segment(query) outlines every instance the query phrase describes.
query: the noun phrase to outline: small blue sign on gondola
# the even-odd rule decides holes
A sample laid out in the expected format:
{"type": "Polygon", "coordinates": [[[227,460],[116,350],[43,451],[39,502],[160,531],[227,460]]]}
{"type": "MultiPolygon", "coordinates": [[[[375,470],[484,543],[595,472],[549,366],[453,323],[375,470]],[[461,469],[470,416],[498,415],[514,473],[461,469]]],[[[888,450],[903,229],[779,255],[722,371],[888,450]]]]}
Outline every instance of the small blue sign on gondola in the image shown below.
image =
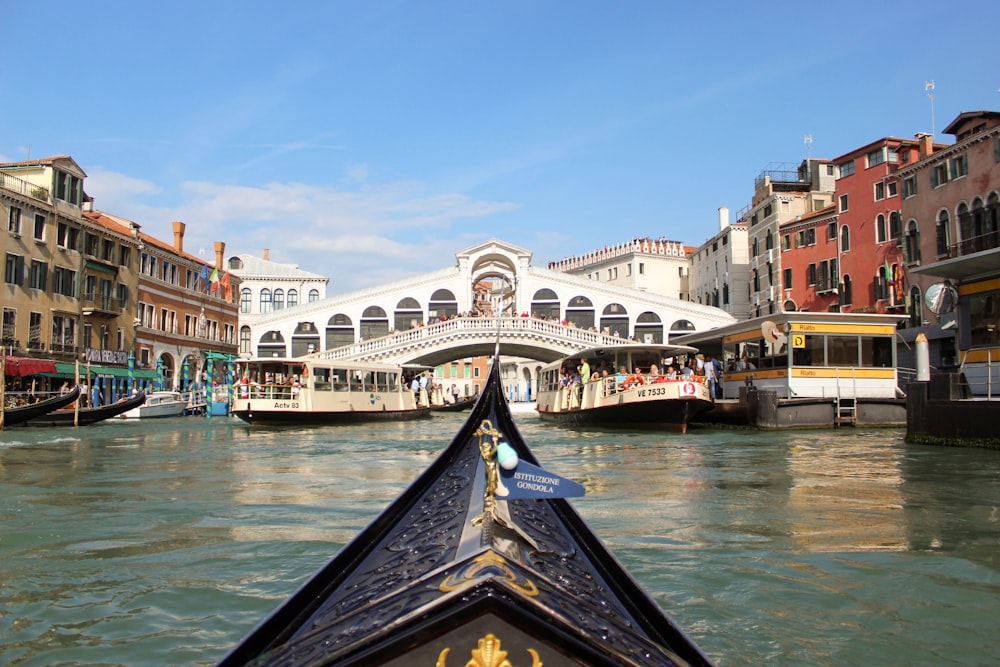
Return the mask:
{"type": "Polygon", "coordinates": [[[545,470],[520,459],[512,470],[501,468],[500,473],[502,487],[497,489],[496,497],[503,500],[535,498],[558,498],[581,497],[586,493],[583,485],[545,470]]]}

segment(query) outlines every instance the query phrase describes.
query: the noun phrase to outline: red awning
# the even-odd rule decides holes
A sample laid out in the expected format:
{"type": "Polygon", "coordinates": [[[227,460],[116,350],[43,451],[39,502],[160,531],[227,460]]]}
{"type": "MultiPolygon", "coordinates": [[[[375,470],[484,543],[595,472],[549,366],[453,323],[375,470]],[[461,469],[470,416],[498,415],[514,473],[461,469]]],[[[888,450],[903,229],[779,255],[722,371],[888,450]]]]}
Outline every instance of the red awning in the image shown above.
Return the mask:
{"type": "Polygon", "coordinates": [[[50,360],[8,356],[5,359],[4,374],[8,376],[27,376],[42,373],[56,373],[56,366],[54,361],[50,360]]]}

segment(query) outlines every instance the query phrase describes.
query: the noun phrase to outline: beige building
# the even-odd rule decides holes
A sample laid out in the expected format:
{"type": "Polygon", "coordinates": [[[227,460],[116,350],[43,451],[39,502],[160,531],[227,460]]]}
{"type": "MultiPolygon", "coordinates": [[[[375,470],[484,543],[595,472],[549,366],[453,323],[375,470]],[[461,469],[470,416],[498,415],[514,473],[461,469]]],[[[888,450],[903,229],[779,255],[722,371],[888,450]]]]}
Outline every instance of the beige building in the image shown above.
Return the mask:
{"type": "Polygon", "coordinates": [[[749,275],[749,304],[751,317],[758,317],[783,311],[784,294],[782,284],[781,250],[779,244],[782,223],[806,214],[824,209],[832,203],[836,185],[836,165],[828,160],[806,159],[795,168],[791,165],[772,165],[762,171],[755,181],[754,195],[747,215],[750,270],[749,275]]]}
{"type": "Polygon", "coordinates": [[[70,156],[59,156],[0,165],[0,205],[8,230],[0,238],[0,248],[5,258],[5,280],[1,289],[3,308],[3,345],[8,356],[32,358],[50,363],[44,374],[31,376],[36,390],[50,390],[75,376],[76,361],[80,363],[96,396],[101,391],[106,402],[128,390],[127,359],[133,345],[139,237],[126,231],[106,228],[85,217],[93,203],[84,191],[85,173],[70,156]]]}
{"type": "Polygon", "coordinates": [[[689,289],[688,273],[690,264],[688,254],[692,249],[679,242],[662,239],[654,240],[647,238],[638,238],[613,246],[608,246],[583,255],[548,263],[548,269],[605,283],[613,287],[629,288],[687,301],[689,289]]]}
{"type": "Polygon", "coordinates": [[[689,280],[690,301],[719,308],[740,320],[750,317],[749,292],[748,226],[746,218],[739,214],[735,222],[730,223],[728,207],[720,207],[719,211],[719,231],[690,255],[691,265],[689,280]]]}

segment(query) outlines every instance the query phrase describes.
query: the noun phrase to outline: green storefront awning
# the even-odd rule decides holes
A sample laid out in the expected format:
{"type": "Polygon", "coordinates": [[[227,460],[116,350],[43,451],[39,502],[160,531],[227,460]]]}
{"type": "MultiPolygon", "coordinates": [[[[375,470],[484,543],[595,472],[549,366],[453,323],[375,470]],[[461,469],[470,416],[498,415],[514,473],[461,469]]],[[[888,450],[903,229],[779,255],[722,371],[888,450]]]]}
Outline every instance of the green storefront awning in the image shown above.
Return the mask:
{"type": "MultiPolygon", "coordinates": [[[[89,372],[90,377],[109,376],[117,378],[129,378],[129,372],[127,368],[90,365],[89,372]]],[[[76,365],[72,363],[56,362],[56,372],[52,374],[41,374],[50,377],[75,378],[76,365]]],[[[159,374],[154,370],[136,369],[131,372],[134,379],[140,379],[155,380],[159,378],[159,374]]],[[[81,379],[88,375],[88,368],[85,364],[81,364],[79,370],[81,379]]]]}

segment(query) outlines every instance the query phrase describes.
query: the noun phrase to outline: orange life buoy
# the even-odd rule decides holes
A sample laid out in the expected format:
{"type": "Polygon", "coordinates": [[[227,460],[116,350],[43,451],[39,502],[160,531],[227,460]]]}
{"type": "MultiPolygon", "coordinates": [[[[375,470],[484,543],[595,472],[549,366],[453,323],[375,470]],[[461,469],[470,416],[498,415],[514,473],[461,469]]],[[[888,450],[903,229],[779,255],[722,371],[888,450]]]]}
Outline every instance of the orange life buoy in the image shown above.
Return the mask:
{"type": "Polygon", "coordinates": [[[622,389],[625,390],[631,389],[633,387],[645,384],[644,383],[644,380],[641,375],[633,374],[627,377],[622,384],[622,389]]]}

